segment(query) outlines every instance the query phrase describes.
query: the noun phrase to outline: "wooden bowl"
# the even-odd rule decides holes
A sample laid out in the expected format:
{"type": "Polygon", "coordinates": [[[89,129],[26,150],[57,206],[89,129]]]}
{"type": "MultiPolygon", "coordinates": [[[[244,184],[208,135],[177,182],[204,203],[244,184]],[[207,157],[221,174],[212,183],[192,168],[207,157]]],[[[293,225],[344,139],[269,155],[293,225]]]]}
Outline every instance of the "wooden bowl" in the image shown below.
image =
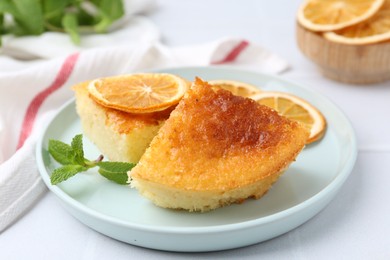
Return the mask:
{"type": "Polygon", "coordinates": [[[322,74],[329,78],[346,83],[363,84],[382,82],[390,79],[390,42],[385,42],[376,44],[364,45],[350,45],[332,42],[326,39],[320,34],[307,30],[297,23],[297,40],[300,50],[310,59],[317,64],[322,74]]]}

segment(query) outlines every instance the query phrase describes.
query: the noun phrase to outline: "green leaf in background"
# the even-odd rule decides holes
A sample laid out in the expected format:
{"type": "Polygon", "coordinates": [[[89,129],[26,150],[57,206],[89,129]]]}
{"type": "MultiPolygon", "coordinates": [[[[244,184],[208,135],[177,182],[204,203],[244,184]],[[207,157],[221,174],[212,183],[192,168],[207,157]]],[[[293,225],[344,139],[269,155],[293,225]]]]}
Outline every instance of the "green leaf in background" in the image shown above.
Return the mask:
{"type": "Polygon", "coordinates": [[[11,0],[1,0],[0,3],[0,13],[9,13],[14,16],[17,15],[17,10],[15,6],[12,2],[11,0]]]}
{"type": "Polygon", "coordinates": [[[128,180],[128,177],[127,172],[131,170],[135,165],[136,164],[121,162],[100,162],[97,164],[99,167],[99,173],[106,178],[119,184],[126,185],[128,180]]]}
{"type": "Polygon", "coordinates": [[[14,20],[17,24],[17,28],[16,33],[24,35],[25,34],[34,35],[38,35],[43,33],[44,29],[44,20],[42,10],[41,0],[0,0],[2,1],[6,1],[12,4],[14,8],[13,12],[14,20]]]}
{"type": "Polygon", "coordinates": [[[13,17],[15,17],[18,15],[16,7],[14,5],[11,0],[0,0],[0,13],[3,17],[2,22],[2,29],[0,32],[0,34],[4,34],[7,33],[5,26],[4,14],[9,14],[13,17]]]}
{"type": "Polygon", "coordinates": [[[87,31],[89,34],[92,30],[97,33],[102,33],[106,32],[113,22],[124,16],[124,12],[123,0],[0,0],[0,35],[7,34],[13,34],[18,36],[29,35],[39,35],[46,31],[64,32],[68,33],[75,44],[80,44],[80,32],[87,31]],[[5,20],[1,18],[5,14],[11,17],[11,22],[1,23],[5,20]]]}
{"type": "Polygon", "coordinates": [[[70,0],[42,0],[42,5],[44,17],[47,19],[51,19],[58,16],[62,16],[63,13],[65,8],[73,1],[70,0]]]}
{"type": "Polygon", "coordinates": [[[2,40],[1,35],[3,34],[4,28],[4,16],[1,12],[0,15],[0,48],[2,45],[2,40]]]}
{"type": "Polygon", "coordinates": [[[63,165],[67,165],[75,163],[74,162],[74,154],[73,150],[71,146],[67,144],[57,140],[50,139],[49,141],[48,148],[49,152],[56,161],[63,165]]]}
{"type": "Polygon", "coordinates": [[[77,18],[80,26],[87,26],[94,25],[96,22],[96,20],[94,16],[86,11],[84,9],[81,5],[80,7],[79,5],[77,13],[77,18]]]}
{"type": "Polygon", "coordinates": [[[67,32],[70,36],[72,40],[75,44],[80,44],[80,36],[78,30],[78,22],[76,14],[70,13],[64,15],[62,21],[62,25],[64,28],[65,32],[67,32]]]}
{"type": "Polygon", "coordinates": [[[44,18],[45,20],[44,25],[46,29],[54,31],[64,31],[62,25],[62,19],[64,15],[66,8],[70,5],[72,1],[70,0],[42,0],[42,6],[44,18]]]}
{"type": "Polygon", "coordinates": [[[88,169],[87,168],[80,165],[66,165],[59,168],[55,169],[50,177],[52,186],[53,185],[55,185],[63,181],[64,181],[80,172],[86,171],[88,169]]]}
{"type": "Polygon", "coordinates": [[[0,35],[1,35],[3,31],[4,21],[4,16],[1,12],[0,15],[0,35]]]}
{"type": "Polygon", "coordinates": [[[76,164],[83,165],[84,167],[85,163],[83,148],[83,145],[82,136],[83,135],[79,134],[72,138],[71,147],[74,153],[74,163],[76,164]]]}
{"type": "Polygon", "coordinates": [[[99,8],[100,12],[101,19],[94,27],[97,32],[106,32],[109,27],[114,21],[118,19],[124,15],[124,9],[123,2],[120,0],[90,0],[99,8]]]}

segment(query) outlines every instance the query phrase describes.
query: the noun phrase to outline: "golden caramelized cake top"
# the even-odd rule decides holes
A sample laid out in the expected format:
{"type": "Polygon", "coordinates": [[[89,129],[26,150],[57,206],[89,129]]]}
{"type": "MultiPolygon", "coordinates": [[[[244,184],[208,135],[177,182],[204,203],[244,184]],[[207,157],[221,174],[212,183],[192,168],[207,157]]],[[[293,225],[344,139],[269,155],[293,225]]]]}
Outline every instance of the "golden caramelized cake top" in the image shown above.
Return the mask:
{"type": "Polygon", "coordinates": [[[225,90],[214,91],[207,83],[197,79],[193,87],[189,90],[156,136],[136,167],[131,171],[130,175],[134,180],[138,178],[180,189],[191,190],[228,190],[252,183],[272,174],[277,173],[288,165],[302,149],[308,136],[308,132],[299,124],[279,115],[273,110],[250,99],[236,96],[225,90]]]}
{"type": "Polygon", "coordinates": [[[150,113],[138,114],[133,114],[110,108],[102,106],[94,101],[89,96],[88,88],[89,80],[88,82],[84,82],[77,85],[73,86],[73,90],[81,97],[85,98],[83,101],[92,102],[98,107],[104,111],[106,115],[106,124],[112,126],[121,134],[127,134],[133,130],[139,128],[149,125],[156,125],[167,119],[174,108],[174,107],[169,108],[162,111],[150,113]]]}

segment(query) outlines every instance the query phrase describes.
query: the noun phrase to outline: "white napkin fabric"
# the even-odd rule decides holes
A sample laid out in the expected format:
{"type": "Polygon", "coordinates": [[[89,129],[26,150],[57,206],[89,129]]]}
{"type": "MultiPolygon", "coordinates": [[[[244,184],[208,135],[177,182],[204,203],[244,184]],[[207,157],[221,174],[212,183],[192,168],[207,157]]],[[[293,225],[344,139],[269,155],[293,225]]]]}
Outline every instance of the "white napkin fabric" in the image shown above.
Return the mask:
{"type": "Polygon", "coordinates": [[[250,68],[261,72],[276,73],[284,71],[288,66],[286,62],[257,45],[241,39],[231,39],[227,38],[204,44],[177,48],[169,48],[156,42],[130,45],[126,47],[122,46],[111,48],[95,49],[69,55],[64,58],[59,58],[44,62],[29,69],[13,72],[0,74],[0,232],[12,223],[33,204],[46,189],[40,178],[35,162],[35,145],[38,137],[44,127],[61,105],[74,96],[70,87],[79,82],[96,78],[160,68],[194,65],[204,66],[211,65],[219,66],[228,65],[241,68],[250,68]]]}

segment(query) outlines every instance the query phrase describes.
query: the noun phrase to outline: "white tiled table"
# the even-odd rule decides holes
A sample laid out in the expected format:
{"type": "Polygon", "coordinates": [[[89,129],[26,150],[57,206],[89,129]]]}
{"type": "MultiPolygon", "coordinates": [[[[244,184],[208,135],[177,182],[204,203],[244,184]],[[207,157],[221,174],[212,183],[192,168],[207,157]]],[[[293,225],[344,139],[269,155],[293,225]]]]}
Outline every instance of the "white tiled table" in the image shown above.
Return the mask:
{"type": "Polygon", "coordinates": [[[193,1],[161,0],[158,7],[150,16],[160,29],[165,43],[172,46],[204,42],[227,36],[240,36],[257,43],[278,54],[290,63],[291,69],[281,76],[287,79],[309,87],[327,97],[339,106],[351,120],[357,134],[359,153],[356,165],[351,175],[334,200],[319,214],[303,225],[284,235],[256,245],[227,251],[197,254],[187,254],[155,251],[125,244],[104,236],[88,228],[69,215],[59,204],[52,194],[48,193],[25,215],[15,224],[0,235],[0,259],[150,259],[209,258],[228,259],[233,258],[272,259],[390,259],[390,100],[390,82],[366,86],[357,86],[338,83],[322,77],[313,65],[298,50],[295,40],[295,13],[300,0],[276,0],[272,1],[258,0],[245,1],[201,0],[193,1]]]}

